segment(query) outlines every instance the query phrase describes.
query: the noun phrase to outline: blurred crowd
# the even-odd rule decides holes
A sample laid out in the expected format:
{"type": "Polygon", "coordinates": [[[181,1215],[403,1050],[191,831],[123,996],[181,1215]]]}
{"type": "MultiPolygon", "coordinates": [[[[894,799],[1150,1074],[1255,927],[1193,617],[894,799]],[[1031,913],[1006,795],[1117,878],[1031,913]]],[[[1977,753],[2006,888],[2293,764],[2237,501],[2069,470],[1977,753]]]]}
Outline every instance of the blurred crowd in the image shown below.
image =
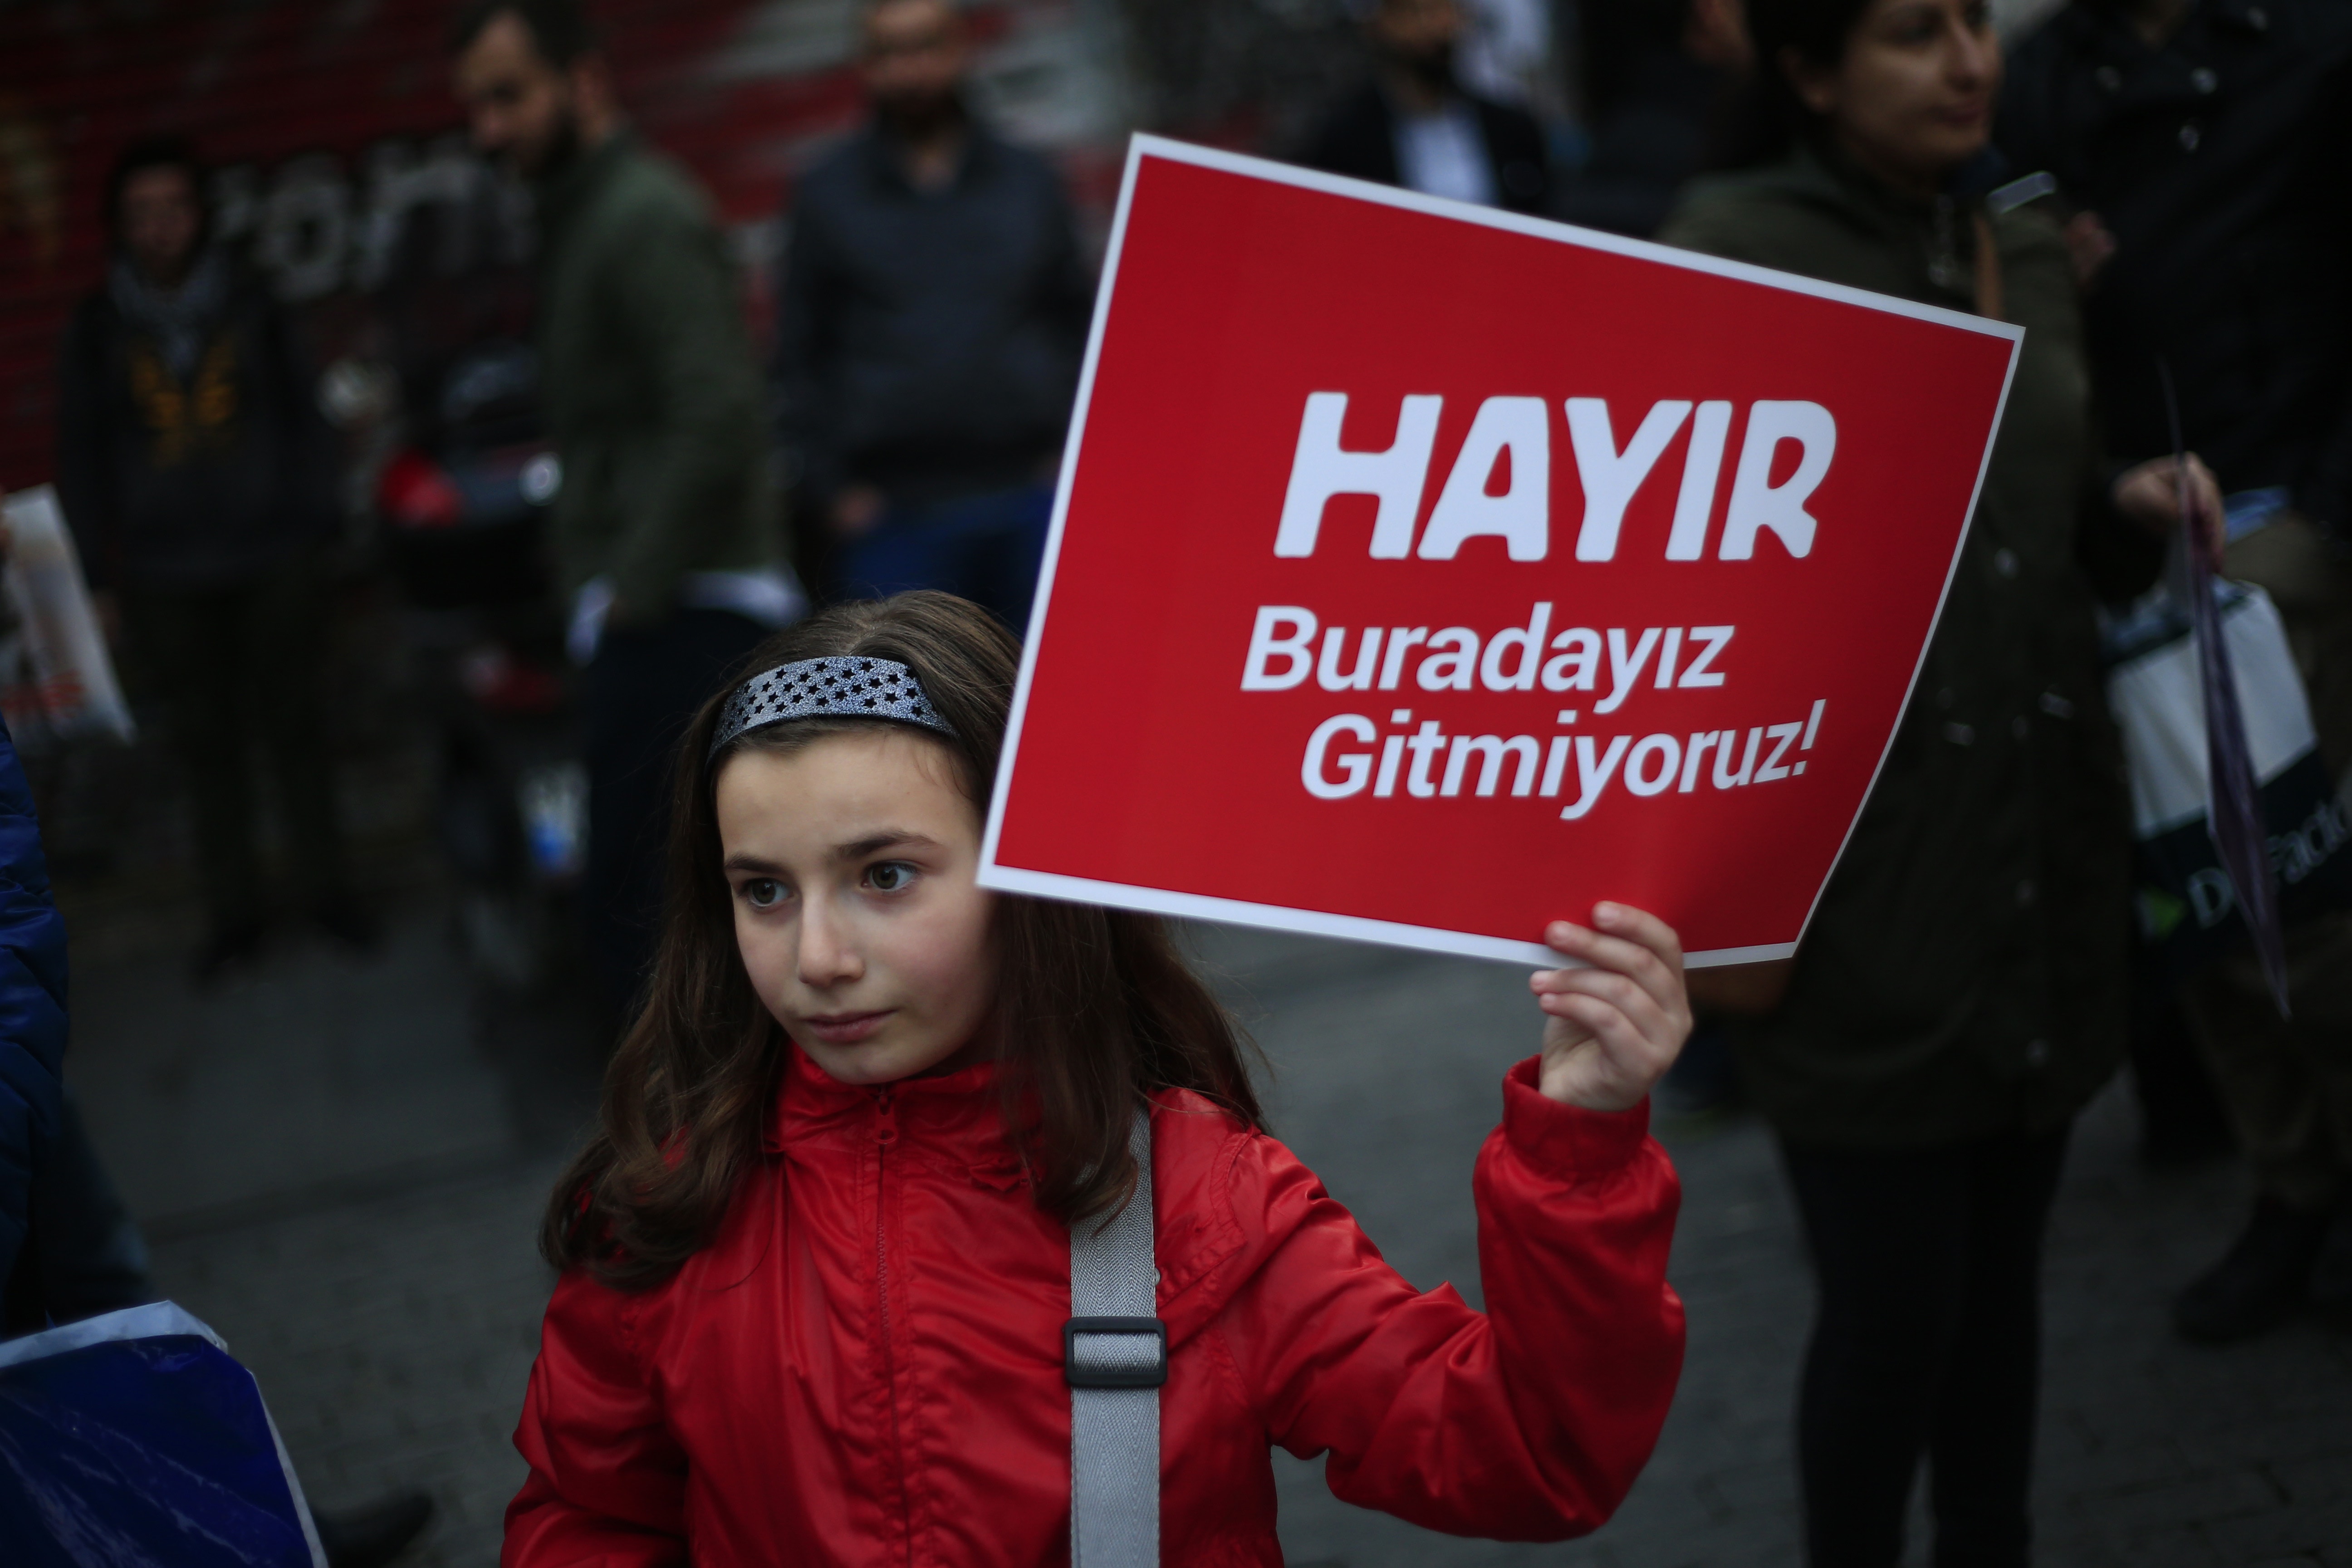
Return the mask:
{"type": "MultiPolygon", "coordinates": [[[[1939,1564],[2026,1563],[2042,1239],[2073,1119],[2128,1059],[2154,1163],[2242,1154],[2260,1191],[2241,1238],[2173,1303],[2179,1333],[2216,1343],[2261,1334],[2308,1303],[2352,1321],[2352,927],[2343,864],[2287,901],[2283,994],[2243,941],[2190,950],[2135,869],[2136,816],[2105,689],[2116,630],[2198,554],[2275,603],[2315,733],[2336,852],[2352,785],[2352,10],[2334,0],[2070,0],[2002,31],[1985,0],[1360,0],[1348,86],[1301,109],[1265,152],[1338,174],[1674,245],[2021,324],[2026,339],[1966,552],[1887,766],[1795,960],[1693,976],[1706,1020],[1668,1091],[1685,1115],[1752,1103],[1780,1136],[1822,1290],[1797,1423],[1811,1562],[1893,1565],[1916,1472],[1928,1467],[1939,1564]],[[1551,37],[1535,77],[1494,65],[1516,26],[1551,37]]],[[[574,0],[476,0],[452,21],[449,79],[476,147],[529,188],[539,232],[528,385],[478,355],[436,463],[382,470],[394,577],[443,627],[442,827],[457,875],[537,941],[577,943],[613,1020],[636,993],[663,882],[656,830],[677,735],[755,643],[817,602],[946,588],[1023,628],[1036,579],[1096,290],[1097,234],[1055,163],[992,125],[970,88],[976,37],[952,0],[870,0],[856,14],[866,119],[793,179],[770,332],[754,334],[738,256],[693,175],[635,129],[592,20],[574,0]]],[[[327,563],[348,486],[303,336],[235,247],[215,242],[202,147],[156,135],[122,149],[104,198],[111,255],[59,345],[56,483],[101,626],[168,732],[190,806],[206,925],[188,962],[205,984],[258,962],[286,910],[362,955],[380,923],[353,868],[330,748],[327,563]],[[289,889],[273,891],[256,834],[267,799],[283,827],[289,889]]],[[[147,1299],[135,1232],[56,1091],[57,1048],[3,1040],[0,1276],[9,1275],[12,1331],[147,1299]]],[[[414,1515],[393,1509],[336,1562],[383,1561],[414,1515]]]]}

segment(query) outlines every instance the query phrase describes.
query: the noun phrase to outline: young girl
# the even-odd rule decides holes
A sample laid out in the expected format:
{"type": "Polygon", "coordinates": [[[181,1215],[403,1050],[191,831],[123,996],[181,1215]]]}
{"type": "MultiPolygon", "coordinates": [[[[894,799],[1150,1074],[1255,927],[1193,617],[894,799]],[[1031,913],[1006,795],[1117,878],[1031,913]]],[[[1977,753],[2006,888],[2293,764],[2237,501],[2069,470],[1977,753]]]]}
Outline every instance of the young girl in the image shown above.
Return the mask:
{"type": "Polygon", "coordinates": [[[1603,903],[1591,931],[1561,921],[1546,937],[1575,967],[1535,974],[1544,1051],[1507,1076],[1504,1115],[1476,1169],[1486,1315],[1445,1288],[1416,1293],[1287,1150],[1265,1133],[1234,1027],[1151,917],[986,893],[974,885],[982,824],[1016,668],[1014,641],[976,606],[932,593],[831,609],[768,642],[742,686],[705,706],[683,742],[669,863],[669,903],[647,1004],[611,1065],[599,1133],[560,1184],[542,1233],[561,1270],[517,1438],[531,1473],[508,1513],[505,1564],[636,1564],[1279,1563],[1269,1443],[1328,1461],[1336,1494],[1444,1531],[1537,1541],[1583,1533],[1608,1518],[1652,1449],[1680,1370],[1682,1311],[1664,1279],[1678,1184],[1646,1128],[1645,1095],[1678,1051],[1689,1021],[1675,935],[1648,914],[1603,903]]]}

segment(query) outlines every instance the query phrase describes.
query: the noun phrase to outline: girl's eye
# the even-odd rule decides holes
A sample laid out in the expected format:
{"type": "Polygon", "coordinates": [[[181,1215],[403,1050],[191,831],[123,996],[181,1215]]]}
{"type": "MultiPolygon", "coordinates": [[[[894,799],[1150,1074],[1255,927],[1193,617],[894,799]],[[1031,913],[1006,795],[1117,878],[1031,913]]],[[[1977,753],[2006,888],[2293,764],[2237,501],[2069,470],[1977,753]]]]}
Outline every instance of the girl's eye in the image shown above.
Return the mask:
{"type": "Polygon", "coordinates": [[[755,909],[766,910],[773,907],[783,900],[783,886],[774,879],[751,879],[742,885],[741,895],[755,909]]]}
{"type": "Polygon", "coordinates": [[[866,880],[876,890],[887,893],[903,890],[911,884],[917,875],[916,868],[905,862],[884,862],[870,868],[866,874],[866,880]]]}
{"type": "Polygon", "coordinates": [[[1943,18],[1940,12],[1932,5],[1917,5],[1898,10],[1883,19],[1884,37],[1900,47],[1917,47],[1933,41],[1942,29],[1943,18]]]}

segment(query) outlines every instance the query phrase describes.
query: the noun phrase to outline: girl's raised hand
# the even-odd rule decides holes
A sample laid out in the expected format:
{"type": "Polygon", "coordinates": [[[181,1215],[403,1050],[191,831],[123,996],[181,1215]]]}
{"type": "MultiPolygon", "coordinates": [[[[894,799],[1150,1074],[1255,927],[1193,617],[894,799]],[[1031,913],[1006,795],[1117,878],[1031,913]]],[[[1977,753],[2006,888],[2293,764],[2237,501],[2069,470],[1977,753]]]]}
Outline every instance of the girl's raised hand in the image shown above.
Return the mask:
{"type": "Polygon", "coordinates": [[[1538,972],[1529,982],[1547,1017],[1539,1085],[1542,1093],[1556,1101],[1601,1112],[1622,1111],[1640,1102],[1677,1058],[1693,1025],[1678,940],[1673,929],[1644,911],[1604,901],[1594,908],[1594,930],[1558,921],[1546,929],[1546,943],[1562,955],[1590,966],[1538,972]]]}

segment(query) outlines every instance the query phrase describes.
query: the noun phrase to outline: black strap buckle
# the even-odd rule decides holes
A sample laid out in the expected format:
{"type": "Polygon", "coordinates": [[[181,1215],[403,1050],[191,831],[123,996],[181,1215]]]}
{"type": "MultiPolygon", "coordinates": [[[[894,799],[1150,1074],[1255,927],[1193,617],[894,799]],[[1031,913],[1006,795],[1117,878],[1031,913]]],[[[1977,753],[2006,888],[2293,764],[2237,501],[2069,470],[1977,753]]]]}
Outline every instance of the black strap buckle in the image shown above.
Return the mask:
{"type": "Polygon", "coordinates": [[[1066,1321],[1064,1334],[1066,1382],[1073,1388],[1118,1389],[1156,1388],[1166,1384],[1168,1370],[1167,1331],[1164,1321],[1154,1317],[1073,1317],[1066,1321]],[[1080,1335],[1151,1338],[1156,1342],[1156,1357],[1149,1364],[1105,1363],[1098,1350],[1082,1362],[1077,1342],[1080,1335]]]}

